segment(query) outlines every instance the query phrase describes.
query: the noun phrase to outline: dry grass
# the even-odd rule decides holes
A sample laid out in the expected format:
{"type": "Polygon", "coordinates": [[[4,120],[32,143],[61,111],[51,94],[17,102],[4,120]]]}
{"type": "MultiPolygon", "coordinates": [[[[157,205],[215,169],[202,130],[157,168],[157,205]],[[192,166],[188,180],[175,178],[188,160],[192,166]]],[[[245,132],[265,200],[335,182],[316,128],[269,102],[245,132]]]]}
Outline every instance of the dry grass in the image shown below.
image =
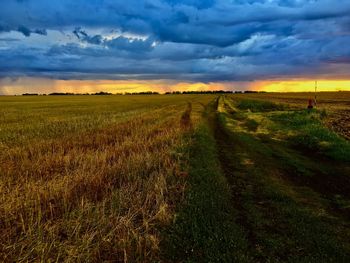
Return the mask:
{"type": "MultiPolygon", "coordinates": [[[[121,262],[158,260],[160,229],[170,223],[173,217],[175,204],[181,199],[185,185],[183,177],[183,159],[181,149],[187,146],[189,142],[185,135],[190,131],[189,127],[200,115],[192,116],[192,122],[185,125],[181,119],[184,113],[189,116],[191,107],[186,104],[196,98],[188,96],[186,101],[177,96],[130,97],[113,96],[94,101],[89,98],[61,98],[33,98],[33,102],[26,98],[6,98],[6,107],[0,107],[2,121],[0,141],[0,222],[0,260],[7,262],[48,261],[97,262],[105,260],[121,262]]],[[[212,97],[202,96],[200,100],[205,103],[212,97]]],[[[200,111],[199,103],[195,110],[200,111]]]]}

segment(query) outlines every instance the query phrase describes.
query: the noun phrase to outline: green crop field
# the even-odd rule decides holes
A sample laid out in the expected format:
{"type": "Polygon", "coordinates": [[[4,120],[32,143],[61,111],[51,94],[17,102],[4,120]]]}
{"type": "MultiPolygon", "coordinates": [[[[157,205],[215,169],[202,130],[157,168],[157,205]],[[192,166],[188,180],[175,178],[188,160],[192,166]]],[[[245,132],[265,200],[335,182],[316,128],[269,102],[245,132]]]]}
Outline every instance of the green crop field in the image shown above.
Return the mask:
{"type": "Polygon", "coordinates": [[[350,262],[350,167],[349,116],[350,92],[319,93],[317,109],[306,111],[307,101],[312,94],[301,93],[229,94],[75,96],[0,96],[0,262],[350,262]]]}

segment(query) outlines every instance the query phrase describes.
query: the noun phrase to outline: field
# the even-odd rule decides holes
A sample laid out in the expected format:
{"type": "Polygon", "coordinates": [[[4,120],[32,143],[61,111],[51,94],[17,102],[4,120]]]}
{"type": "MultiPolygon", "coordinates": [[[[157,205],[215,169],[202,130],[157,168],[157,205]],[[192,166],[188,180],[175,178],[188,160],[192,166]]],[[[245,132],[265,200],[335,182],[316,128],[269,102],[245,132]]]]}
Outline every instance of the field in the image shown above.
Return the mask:
{"type": "Polygon", "coordinates": [[[0,262],[244,262],[350,262],[350,165],[349,120],[350,92],[319,93],[317,109],[305,111],[310,94],[300,93],[278,94],[274,93],[210,95],[56,96],[28,96],[0,97],[0,262]]]}

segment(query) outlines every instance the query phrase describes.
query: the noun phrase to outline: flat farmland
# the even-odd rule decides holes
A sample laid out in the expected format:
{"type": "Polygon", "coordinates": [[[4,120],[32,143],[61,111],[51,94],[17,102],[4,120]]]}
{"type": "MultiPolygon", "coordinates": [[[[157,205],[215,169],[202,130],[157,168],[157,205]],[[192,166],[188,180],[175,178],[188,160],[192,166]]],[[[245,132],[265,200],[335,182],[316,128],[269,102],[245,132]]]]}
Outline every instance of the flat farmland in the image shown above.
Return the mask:
{"type": "Polygon", "coordinates": [[[348,136],[350,92],[318,93],[318,107],[310,111],[306,110],[308,99],[313,97],[313,93],[203,94],[153,95],[65,96],[0,96],[0,262],[350,262],[350,145],[348,136]]]}

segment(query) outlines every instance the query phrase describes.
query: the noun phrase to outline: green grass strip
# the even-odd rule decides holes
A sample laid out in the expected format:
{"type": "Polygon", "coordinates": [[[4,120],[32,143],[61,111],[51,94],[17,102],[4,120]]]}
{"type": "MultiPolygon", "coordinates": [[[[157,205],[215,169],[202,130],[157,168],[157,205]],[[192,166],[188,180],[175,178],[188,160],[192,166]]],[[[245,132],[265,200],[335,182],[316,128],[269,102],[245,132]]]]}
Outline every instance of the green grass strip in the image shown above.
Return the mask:
{"type": "Polygon", "coordinates": [[[167,230],[165,242],[165,252],[164,256],[167,261],[184,262],[248,262],[250,261],[247,255],[247,242],[244,233],[239,225],[235,223],[236,214],[232,205],[232,201],[228,184],[221,171],[218,159],[215,141],[209,129],[206,125],[202,125],[194,134],[194,142],[191,147],[190,152],[189,186],[185,198],[185,202],[175,218],[175,221],[171,228],[167,230]]]}

